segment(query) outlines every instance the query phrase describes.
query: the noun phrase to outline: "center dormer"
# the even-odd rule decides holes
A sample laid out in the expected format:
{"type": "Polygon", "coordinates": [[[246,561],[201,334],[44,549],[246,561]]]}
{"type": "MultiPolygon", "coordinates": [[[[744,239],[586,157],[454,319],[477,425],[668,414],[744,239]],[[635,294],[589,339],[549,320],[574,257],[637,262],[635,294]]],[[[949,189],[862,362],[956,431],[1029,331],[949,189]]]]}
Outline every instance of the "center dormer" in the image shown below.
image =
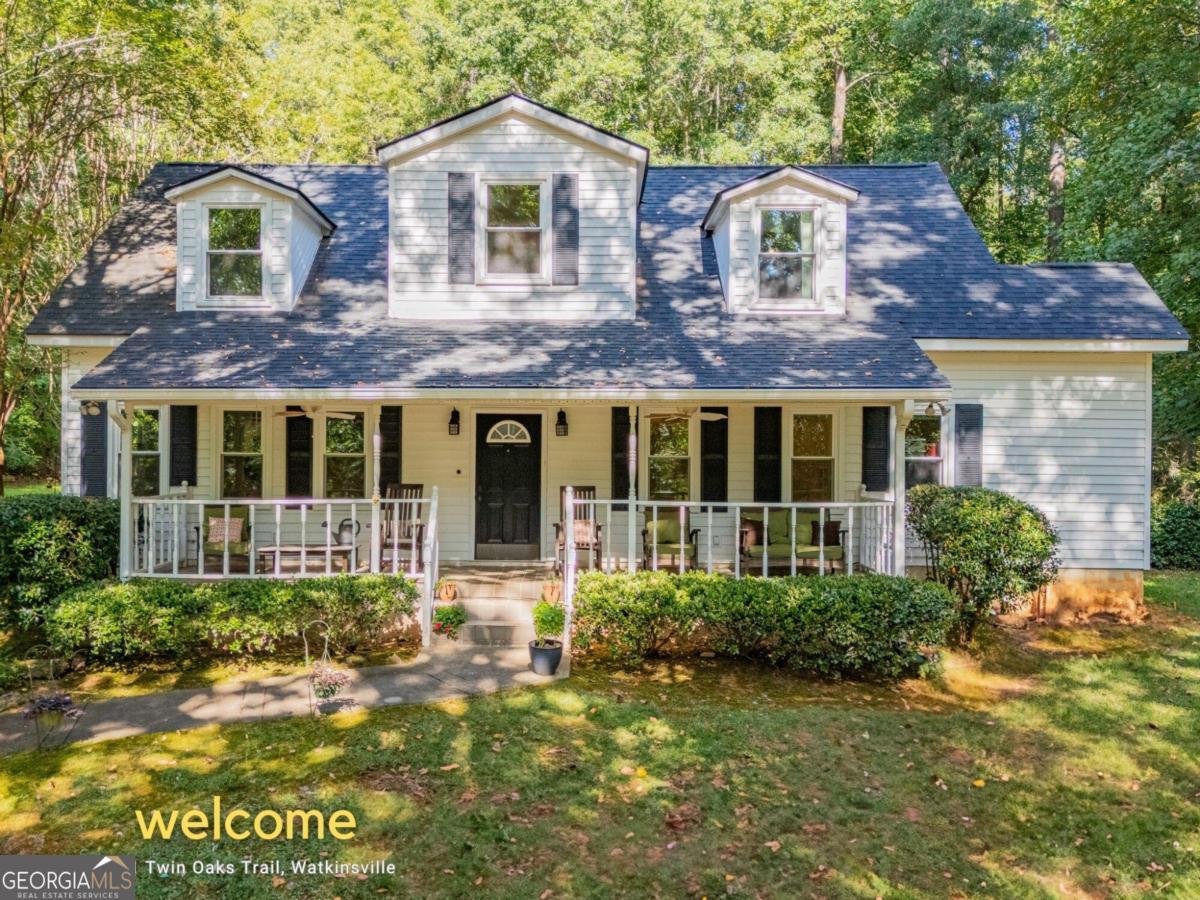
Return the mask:
{"type": "Polygon", "coordinates": [[[637,210],[648,159],[647,149],[513,94],[380,147],[378,156],[389,172],[389,312],[392,317],[426,319],[633,319],[636,307],[636,248],[637,210]]]}

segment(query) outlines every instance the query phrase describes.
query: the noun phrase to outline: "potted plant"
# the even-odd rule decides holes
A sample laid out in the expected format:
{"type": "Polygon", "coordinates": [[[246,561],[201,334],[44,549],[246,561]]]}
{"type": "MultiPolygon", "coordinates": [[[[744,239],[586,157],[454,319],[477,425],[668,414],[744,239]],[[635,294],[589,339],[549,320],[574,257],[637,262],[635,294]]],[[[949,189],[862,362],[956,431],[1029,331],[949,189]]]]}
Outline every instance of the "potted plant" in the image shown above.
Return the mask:
{"type": "Polygon", "coordinates": [[[439,579],[436,585],[436,592],[439,600],[444,602],[451,603],[457,599],[457,584],[453,581],[443,579],[439,579]]]}
{"type": "Polygon", "coordinates": [[[554,578],[543,582],[542,595],[542,601],[553,604],[560,603],[562,596],[562,579],[554,578]]]}
{"type": "Polygon", "coordinates": [[[433,613],[433,631],[452,640],[457,638],[459,630],[467,622],[467,615],[464,607],[459,604],[440,606],[433,613]]]}
{"type": "Polygon", "coordinates": [[[319,664],[313,668],[309,676],[314,695],[321,700],[330,700],[339,694],[350,682],[350,674],[327,665],[319,664]]]}
{"type": "Polygon", "coordinates": [[[547,602],[543,600],[534,605],[533,612],[535,638],[529,645],[532,668],[535,673],[541,675],[554,675],[561,661],[563,649],[561,637],[565,626],[565,610],[561,604],[547,602]]]}

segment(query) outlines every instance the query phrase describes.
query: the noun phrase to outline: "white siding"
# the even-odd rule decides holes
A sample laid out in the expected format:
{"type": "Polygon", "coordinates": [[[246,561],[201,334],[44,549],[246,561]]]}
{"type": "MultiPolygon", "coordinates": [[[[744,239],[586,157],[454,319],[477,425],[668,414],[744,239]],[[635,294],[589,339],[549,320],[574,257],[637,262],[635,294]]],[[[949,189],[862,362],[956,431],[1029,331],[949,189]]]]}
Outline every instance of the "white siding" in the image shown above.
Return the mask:
{"type": "MultiPolygon", "coordinates": [[[[78,495],[82,489],[80,468],[81,458],[81,418],[80,403],[71,392],[73,385],[98,364],[112,351],[108,348],[65,349],[61,369],[61,409],[60,468],[61,489],[64,494],[78,495]]],[[[115,467],[111,465],[120,437],[116,425],[109,420],[108,444],[110,461],[109,474],[110,495],[115,495],[115,467]]]]}
{"type": "Polygon", "coordinates": [[[729,308],[735,311],[745,311],[769,305],[773,310],[788,306],[788,301],[758,301],[758,219],[760,209],[775,207],[801,207],[814,209],[814,246],[815,252],[814,297],[812,303],[796,301],[798,310],[828,313],[844,313],[846,300],[845,228],[847,211],[845,203],[803,190],[796,186],[779,186],[731,203],[728,214],[714,233],[714,242],[725,228],[729,235],[720,239],[728,244],[728,276],[725,267],[720,269],[729,308]]]}
{"type": "Polygon", "coordinates": [[[1039,507],[1059,529],[1065,568],[1148,568],[1148,548],[1150,371],[1148,353],[992,353],[942,352],[929,355],[951,381],[954,402],[983,403],[983,477],[985,486],[1009,492],[1039,507]]]}
{"type": "MultiPolygon", "coordinates": [[[[316,225],[287,198],[258,188],[232,176],[182,197],[176,203],[177,225],[177,310],[192,310],[206,305],[206,270],[204,228],[207,207],[223,205],[249,205],[262,209],[263,235],[264,296],[261,305],[290,311],[299,294],[316,254],[321,235],[316,225]]],[[[235,302],[238,307],[253,307],[253,300],[235,302]]]]}
{"type": "Polygon", "coordinates": [[[293,305],[302,291],[314,261],[322,236],[321,231],[309,217],[298,210],[291,209],[290,264],[290,281],[291,301],[293,305]]]}
{"type": "MultiPolygon", "coordinates": [[[[389,171],[390,244],[389,249],[390,315],[405,318],[577,319],[634,316],[634,296],[637,181],[635,165],[562,133],[518,117],[511,117],[465,134],[410,159],[391,164],[389,171]],[[449,284],[447,267],[448,243],[447,176],[449,172],[473,172],[481,175],[546,178],[555,173],[575,173],[579,179],[579,285],[573,286],[502,284],[449,284]]],[[[476,258],[476,278],[482,277],[483,259],[476,258]]]]}

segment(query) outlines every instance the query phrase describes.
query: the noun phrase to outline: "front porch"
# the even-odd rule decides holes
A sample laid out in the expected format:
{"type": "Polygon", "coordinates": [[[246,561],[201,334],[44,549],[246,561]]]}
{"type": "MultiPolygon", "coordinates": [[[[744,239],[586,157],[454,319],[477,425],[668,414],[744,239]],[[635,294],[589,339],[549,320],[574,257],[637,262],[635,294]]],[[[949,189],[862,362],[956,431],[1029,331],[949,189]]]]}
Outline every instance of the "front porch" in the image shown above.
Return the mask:
{"type": "MultiPolygon", "coordinates": [[[[903,506],[906,427],[924,401],[866,398],[834,402],[720,401],[693,407],[678,401],[647,401],[634,405],[595,401],[553,402],[412,399],[400,405],[343,401],[201,402],[184,405],[142,397],[97,404],[112,422],[111,492],[123,499],[122,576],[195,579],[308,577],[341,573],[404,573],[433,589],[439,566],[526,560],[551,564],[560,575],[573,553],[576,570],[693,569],[739,576],[904,571],[903,506]]],[[[922,440],[925,469],[944,465],[940,422],[922,440]]]]}

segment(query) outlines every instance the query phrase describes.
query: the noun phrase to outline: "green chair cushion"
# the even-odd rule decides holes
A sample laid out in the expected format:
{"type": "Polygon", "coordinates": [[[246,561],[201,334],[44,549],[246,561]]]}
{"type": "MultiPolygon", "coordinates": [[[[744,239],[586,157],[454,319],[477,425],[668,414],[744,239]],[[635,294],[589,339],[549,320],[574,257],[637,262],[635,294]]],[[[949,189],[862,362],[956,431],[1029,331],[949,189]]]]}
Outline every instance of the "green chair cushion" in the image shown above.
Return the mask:
{"type": "MultiPolygon", "coordinates": [[[[820,548],[815,545],[811,545],[807,544],[803,545],[798,544],[796,548],[797,559],[816,560],[820,558],[820,548]]],[[[832,546],[826,545],[824,553],[824,557],[826,561],[834,561],[843,559],[843,548],[840,546],[832,546]]]]}
{"type": "Polygon", "coordinates": [[[660,548],[666,544],[678,544],[681,538],[679,517],[677,512],[664,516],[661,511],[656,521],[647,515],[645,526],[647,532],[645,538],[647,545],[657,544],[660,548]]]}
{"type": "MultiPolygon", "coordinates": [[[[229,509],[229,519],[241,519],[243,523],[242,533],[245,540],[229,542],[229,551],[231,555],[248,555],[250,545],[249,538],[249,507],[236,505],[231,505],[229,509]]],[[[202,534],[204,538],[203,546],[205,554],[224,554],[225,542],[211,542],[207,541],[208,533],[208,522],[210,518],[224,518],[226,508],[222,505],[205,505],[203,509],[202,534]]]]}

